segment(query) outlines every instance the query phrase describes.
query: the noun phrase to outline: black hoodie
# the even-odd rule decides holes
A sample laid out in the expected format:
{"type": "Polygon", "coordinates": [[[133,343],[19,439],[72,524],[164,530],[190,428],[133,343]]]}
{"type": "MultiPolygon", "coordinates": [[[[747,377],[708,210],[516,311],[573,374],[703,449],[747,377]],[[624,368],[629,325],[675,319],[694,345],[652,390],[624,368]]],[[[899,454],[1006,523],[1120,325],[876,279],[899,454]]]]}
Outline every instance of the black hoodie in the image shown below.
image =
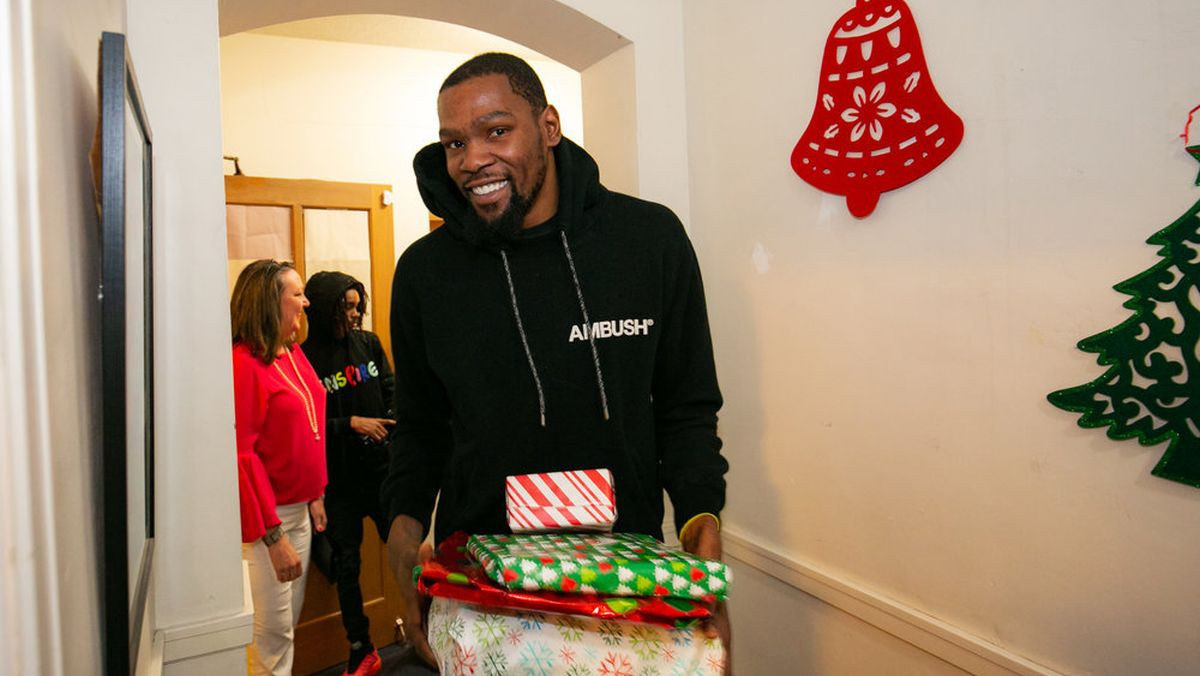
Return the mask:
{"type": "Polygon", "coordinates": [[[327,392],[326,454],[329,476],[329,493],[344,489],[352,490],[363,473],[378,473],[386,463],[387,445],[373,442],[352,431],[350,424],[351,416],[388,418],[392,398],[393,376],[379,338],[369,331],[352,330],[340,338],[336,336],[334,314],[342,310],[346,291],[354,287],[361,292],[361,284],[352,277],[340,272],[318,272],[309,279],[304,291],[311,304],[306,310],[309,331],[302,347],[327,392]]]}
{"type": "Polygon", "coordinates": [[[720,453],[716,414],[722,402],[717,384],[702,284],[695,254],[678,219],[668,208],[604,189],[594,159],[565,137],[554,150],[560,192],[558,214],[513,243],[483,243],[469,232],[479,221],[447,173],[444,151],[437,143],[422,149],[413,160],[420,191],[431,212],[445,219],[445,225],[412,244],[399,259],[393,282],[391,321],[396,373],[396,425],[389,473],[381,492],[390,519],[401,513],[419,520],[427,530],[439,488],[436,541],[459,529],[475,533],[506,533],[504,480],[513,474],[607,467],[613,472],[618,512],[616,530],[662,536],[664,487],[673,502],[677,529],[694,515],[723,509],[727,463],[720,453]]]}

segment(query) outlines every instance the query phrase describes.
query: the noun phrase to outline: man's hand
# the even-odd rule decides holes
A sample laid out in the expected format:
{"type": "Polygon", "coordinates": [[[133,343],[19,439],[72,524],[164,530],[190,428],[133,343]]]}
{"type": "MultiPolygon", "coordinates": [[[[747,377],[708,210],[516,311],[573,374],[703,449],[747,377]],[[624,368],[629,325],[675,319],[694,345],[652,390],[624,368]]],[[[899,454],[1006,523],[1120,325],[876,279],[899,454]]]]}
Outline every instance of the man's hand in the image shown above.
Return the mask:
{"type": "Polygon", "coordinates": [[[413,583],[413,568],[419,563],[424,563],[433,557],[433,551],[430,545],[422,543],[423,528],[417,520],[404,515],[398,515],[392,523],[388,538],[389,559],[401,593],[401,601],[404,608],[404,633],[419,657],[432,667],[437,668],[437,661],[429,645],[425,630],[425,616],[430,602],[418,594],[413,583]]]}
{"type": "Polygon", "coordinates": [[[282,583],[299,579],[303,571],[302,562],[285,533],[274,544],[267,546],[269,556],[278,581],[282,583]]]}
{"type": "MultiPolygon", "coordinates": [[[[717,522],[715,518],[704,516],[694,522],[686,529],[685,536],[681,541],[681,545],[685,551],[699,557],[718,561],[722,559],[722,544],[717,522]]],[[[725,675],[732,674],[731,626],[725,601],[715,603],[712,616],[703,626],[706,637],[720,639],[725,650],[725,675]]]]}
{"type": "Polygon", "coordinates": [[[376,418],[356,416],[351,416],[350,421],[350,426],[355,433],[365,436],[376,442],[382,441],[387,438],[388,433],[387,427],[395,424],[395,420],[383,418],[376,418]]]}
{"type": "Polygon", "coordinates": [[[324,504],[324,496],[310,502],[308,508],[313,521],[314,527],[317,532],[324,532],[327,526],[327,516],[324,504]]]}

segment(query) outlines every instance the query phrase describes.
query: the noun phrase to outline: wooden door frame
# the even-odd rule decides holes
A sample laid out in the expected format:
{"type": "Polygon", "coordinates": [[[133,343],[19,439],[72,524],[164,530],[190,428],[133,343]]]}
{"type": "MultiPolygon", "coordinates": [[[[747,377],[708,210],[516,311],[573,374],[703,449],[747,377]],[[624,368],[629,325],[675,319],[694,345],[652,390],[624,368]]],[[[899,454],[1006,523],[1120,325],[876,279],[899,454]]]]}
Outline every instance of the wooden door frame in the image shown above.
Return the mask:
{"type": "Polygon", "coordinates": [[[367,211],[368,217],[370,255],[372,264],[370,304],[375,317],[373,328],[390,358],[390,307],[391,285],[395,262],[392,206],[389,200],[385,205],[385,193],[390,193],[391,186],[383,184],[346,183],[309,179],[284,179],[225,175],[225,198],[227,204],[286,207],[291,209],[291,232],[295,266],[302,278],[306,279],[304,240],[304,209],[309,208],[367,211]]]}

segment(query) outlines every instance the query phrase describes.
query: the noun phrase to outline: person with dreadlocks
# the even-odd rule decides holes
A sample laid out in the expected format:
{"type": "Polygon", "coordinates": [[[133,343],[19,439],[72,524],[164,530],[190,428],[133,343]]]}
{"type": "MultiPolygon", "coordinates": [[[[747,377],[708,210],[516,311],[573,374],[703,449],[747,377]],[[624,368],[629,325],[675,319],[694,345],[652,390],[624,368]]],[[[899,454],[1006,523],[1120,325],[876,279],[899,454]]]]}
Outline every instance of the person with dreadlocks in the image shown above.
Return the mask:
{"type": "Polygon", "coordinates": [[[347,676],[372,676],[380,671],[381,659],[371,640],[359,582],[364,518],[371,517],[382,540],[386,541],[388,524],[379,500],[380,484],[388,464],[388,436],[394,421],[389,411],[392,402],[393,378],[387,357],[377,335],[359,328],[367,307],[367,294],[363,283],[345,273],[324,271],[313,274],[306,285],[308,334],[303,346],[326,392],[327,465],[329,478],[325,499],[328,522],[327,536],[333,550],[333,568],[343,624],[350,647],[346,672],[347,676]]]}

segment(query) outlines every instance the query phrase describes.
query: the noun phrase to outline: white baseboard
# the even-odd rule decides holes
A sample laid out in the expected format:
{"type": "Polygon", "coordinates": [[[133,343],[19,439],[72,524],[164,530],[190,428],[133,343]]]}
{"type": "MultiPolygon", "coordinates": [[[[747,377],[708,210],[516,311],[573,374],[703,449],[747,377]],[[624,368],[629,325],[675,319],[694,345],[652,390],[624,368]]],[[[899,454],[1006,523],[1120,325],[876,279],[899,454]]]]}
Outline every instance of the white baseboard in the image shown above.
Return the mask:
{"type": "Polygon", "coordinates": [[[1059,673],[959,628],[858,584],[822,571],[813,566],[779,555],[764,546],[725,527],[722,532],[725,555],[829,604],[875,627],[972,674],[1014,674],[1051,676],[1059,673]]]}
{"type": "Polygon", "coordinates": [[[163,663],[168,664],[192,658],[242,648],[253,641],[253,617],[254,609],[250,586],[248,569],[243,561],[243,606],[240,611],[232,615],[206,619],[198,622],[163,629],[158,632],[163,637],[163,663]]]}

